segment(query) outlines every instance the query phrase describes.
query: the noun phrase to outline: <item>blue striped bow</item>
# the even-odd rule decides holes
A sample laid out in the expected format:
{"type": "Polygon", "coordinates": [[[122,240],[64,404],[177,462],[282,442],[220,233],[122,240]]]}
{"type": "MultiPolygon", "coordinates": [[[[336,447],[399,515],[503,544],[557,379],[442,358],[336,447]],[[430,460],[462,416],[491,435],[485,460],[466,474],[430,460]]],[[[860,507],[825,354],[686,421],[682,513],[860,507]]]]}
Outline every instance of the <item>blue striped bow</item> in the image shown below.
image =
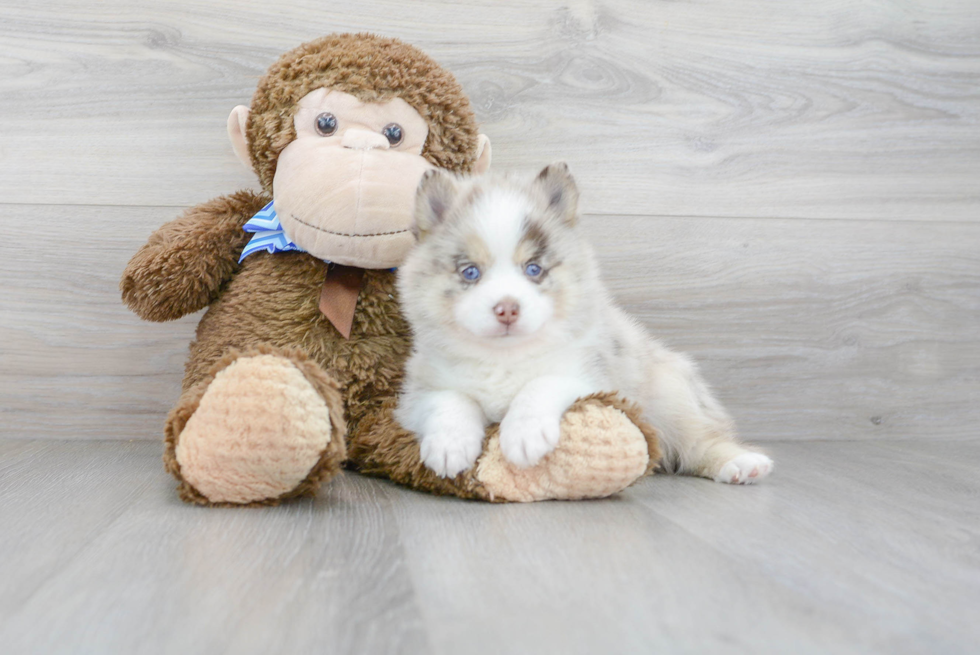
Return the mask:
{"type": "Polygon", "coordinates": [[[290,251],[306,252],[285,235],[273,205],[275,201],[271,201],[242,226],[244,231],[255,234],[243,249],[239,262],[252,253],[263,250],[270,253],[290,251]]]}

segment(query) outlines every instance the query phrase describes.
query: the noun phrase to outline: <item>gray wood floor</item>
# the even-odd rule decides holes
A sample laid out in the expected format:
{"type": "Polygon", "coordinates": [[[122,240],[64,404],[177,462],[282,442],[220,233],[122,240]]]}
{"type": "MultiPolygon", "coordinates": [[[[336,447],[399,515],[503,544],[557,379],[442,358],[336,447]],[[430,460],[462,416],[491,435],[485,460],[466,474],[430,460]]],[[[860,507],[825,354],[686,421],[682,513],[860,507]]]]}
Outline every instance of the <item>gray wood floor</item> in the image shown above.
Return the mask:
{"type": "Polygon", "coordinates": [[[980,639],[980,492],[977,484],[980,444],[960,442],[774,442],[769,446],[780,468],[766,485],[733,488],[691,478],[657,477],[641,481],[617,497],[601,501],[498,506],[429,496],[346,473],[314,500],[257,510],[209,510],[180,504],[159,464],[160,445],[144,442],[0,440],[0,651],[7,653],[595,653],[707,652],[804,653],[975,653],[980,639]]]}
{"type": "Polygon", "coordinates": [[[980,641],[980,326],[980,4],[975,0],[794,0],[340,1],[196,0],[0,0],[0,516],[0,653],[453,653],[786,652],[972,653],[980,641]],[[693,353],[749,440],[764,442],[778,461],[775,475],[759,488],[732,488],[684,478],[650,478],[608,501],[498,507],[430,497],[347,473],[316,499],[265,510],[205,510],[180,504],[160,464],[160,426],[177,395],[184,358],[199,315],[164,325],[142,323],[120,305],[117,283],[121,268],[152,231],[188,206],[255,183],[232,155],[223,126],[232,106],[248,102],[258,78],[279,54],[322,33],[363,30],[400,37],[423,48],[458,75],[492,144],[496,168],[532,169],[559,158],[569,162],[582,188],[585,221],[611,287],[623,304],[669,344],[693,353]]]}

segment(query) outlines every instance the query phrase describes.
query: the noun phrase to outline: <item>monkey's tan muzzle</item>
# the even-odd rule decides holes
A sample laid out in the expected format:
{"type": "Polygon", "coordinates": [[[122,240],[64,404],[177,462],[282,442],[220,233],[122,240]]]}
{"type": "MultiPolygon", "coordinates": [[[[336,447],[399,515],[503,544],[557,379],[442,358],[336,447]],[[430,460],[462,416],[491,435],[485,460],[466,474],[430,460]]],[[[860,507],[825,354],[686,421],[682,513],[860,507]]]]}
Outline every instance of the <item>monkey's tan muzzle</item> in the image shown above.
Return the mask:
{"type": "Polygon", "coordinates": [[[335,147],[328,157],[280,157],[273,184],[275,208],[286,235],[301,248],[322,259],[344,265],[375,269],[399,266],[415,241],[411,231],[417,188],[422,175],[433,166],[416,154],[371,147],[335,147]]]}

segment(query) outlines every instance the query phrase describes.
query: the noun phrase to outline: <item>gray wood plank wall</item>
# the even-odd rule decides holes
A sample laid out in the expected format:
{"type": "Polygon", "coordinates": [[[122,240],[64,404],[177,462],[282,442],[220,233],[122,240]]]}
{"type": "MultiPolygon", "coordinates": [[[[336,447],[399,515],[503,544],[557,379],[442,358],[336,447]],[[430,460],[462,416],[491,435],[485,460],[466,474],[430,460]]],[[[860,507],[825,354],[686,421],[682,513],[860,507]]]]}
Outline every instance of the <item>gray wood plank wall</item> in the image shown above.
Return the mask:
{"type": "Polygon", "coordinates": [[[0,277],[0,435],[16,437],[158,439],[164,415],[177,396],[184,355],[198,316],[163,325],[142,323],[119,303],[116,285],[121,268],[152,230],[185,207],[255,183],[232,155],[223,128],[230,107],[248,102],[258,77],[279,54],[303,41],[334,31],[370,30],[405,39],[427,51],[455,73],[469,93],[500,168],[530,169],[559,158],[569,162],[582,185],[586,227],[595,238],[610,284],[626,306],[670,343],[694,354],[750,439],[975,438],[980,417],[980,5],[975,0],[846,2],[758,1],[464,2],[224,2],[12,2],[0,4],[0,277]]]}

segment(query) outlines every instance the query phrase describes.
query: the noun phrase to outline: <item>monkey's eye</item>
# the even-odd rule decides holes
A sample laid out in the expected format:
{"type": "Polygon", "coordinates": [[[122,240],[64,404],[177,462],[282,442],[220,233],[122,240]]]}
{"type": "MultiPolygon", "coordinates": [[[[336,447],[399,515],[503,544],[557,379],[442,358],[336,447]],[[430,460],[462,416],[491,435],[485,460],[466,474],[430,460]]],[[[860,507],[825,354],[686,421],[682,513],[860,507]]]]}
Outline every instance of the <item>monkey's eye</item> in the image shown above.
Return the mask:
{"type": "Polygon", "coordinates": [[[383,128],[382,133],[387,139],[391,146],[397,146],[403,139],[403,131],[400,125],[392,122],[383,128]]]}
{"type": "Polygon", "coordinates": [[[337,119],[332,113],[323,113],[318,115],[315,121],[315,128],[318,133],[323,136],[329,136],[335,133],[338,125],[337,119]]]}
{"type": "Polygon", "coordinates": [[[535,278],[540,276],[543,272],[541,267],[537,264],[532,262],[527,264],[525,268],[525,274],[530,277],[535,278]]]}
{"type": "Polygon", "coordinates": [[[481,277],[481,273],[478,267],[474,265],[469,265],[464,268],[460,271],[460,275],[466,280],[472,282],[476,281],[481,277]]]}

